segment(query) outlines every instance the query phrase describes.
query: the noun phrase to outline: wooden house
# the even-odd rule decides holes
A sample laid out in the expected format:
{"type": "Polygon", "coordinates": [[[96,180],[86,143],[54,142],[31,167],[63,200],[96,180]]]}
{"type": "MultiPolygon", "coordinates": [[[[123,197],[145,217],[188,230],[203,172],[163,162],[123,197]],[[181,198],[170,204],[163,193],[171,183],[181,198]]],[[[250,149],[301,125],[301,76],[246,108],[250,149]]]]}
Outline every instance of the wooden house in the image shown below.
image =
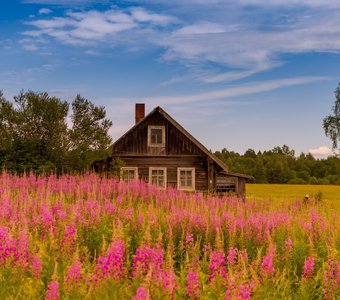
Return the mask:
{"type": "Polygon", "coordinates": [[[136,124],[113,144],[112,157],[119,157],[123,162],[123,166],[121,169],[121,175],[123,180],[142,180],[159,186],[163,188],[170,187],[174,187],[181,190],[192,191],[201,191],[214,193],[221,193],[232,192],[242,196],[245,194],[245,182],[252,176],[229,172],[226,165],[206,148],[160,107],[157,107],[145,117],[145,104],[136,104],[135,117],[136,124]]]}

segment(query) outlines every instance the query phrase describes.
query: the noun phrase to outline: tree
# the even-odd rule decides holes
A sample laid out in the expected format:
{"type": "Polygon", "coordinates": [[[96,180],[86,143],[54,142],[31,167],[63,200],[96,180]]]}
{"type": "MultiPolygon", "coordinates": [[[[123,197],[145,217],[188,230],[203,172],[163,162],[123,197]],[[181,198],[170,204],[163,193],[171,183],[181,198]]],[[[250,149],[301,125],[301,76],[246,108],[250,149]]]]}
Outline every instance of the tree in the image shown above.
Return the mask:
{"type": "Polygon", "coordinates": [[[250,148],[248,148],[244,154],[244,157],[247,157],[255,159],[256,158],[256,154],[254,150],[250,148]]]}
{"type": "Polygon", "coordinates": [[[334,106],[332,108],[332,114],[329,115],[323,119],[323,126],[326,136],[330,138],[333,144],[333,149],[337,148],[340,141],[340,84],[339,84],[335,91],[335,96],[336,98],[334,106]]]}
{"type": "Polygon", "coordinates": [[[112,121],[106,118],[106,112],[104,107],[95,106],[93,103],[77,94],[75,99],[72,103],[72,114],[71,118],[73,123],[72,128],[70,131],[70,148],[71,152],[70,154],[73,166],[72,168],[79,171],[89,168],[94,161],[100,159],[105,159],[108,154],[107,151],[112,141],[111,137],[109,136],[108,131],[112,125],[112,121]]]}
{"type": "Polygon", "coordinates": [[[13,113],[14,109],[13,108],[13,104],[7,100],[5,98],[1,90],[0,91],[0,152],[7,151],[11,147],[13,140],[13,117],[14,117],[13,113]]]}
{"type": "Polygon", "coordinates": [[[68,103],[54,97],[50,97],[47,93],[37,93],[30,91],[22,92],[14,98],[14,103],[7,101],[1,93],[0,98],[0,123],[1,135],[0,133],[2,154],[1,164],[12,170],[20,173],[24,171],[34,170],[38,172],[41,171],[54,171],[58,168],[62,168],[62,163],[65,155],[67,144],[67,125],[66,120],[68,112],[68,103]]]}
{"type": "Polygon", "coordinates": [[[86,99],[78,95],[72,103],[72,116],[73,126],[68,130],[67,119],[69,111],[69,104],[55,97],[51,97],[47,93],[23,92],[14,97],[14,101],[7,101],[0,90],[0,166],[17,173],[33,170],[37,173],[54,171],[58,173],[67,172],[81,172],[89,168],[94,161],[106,158],[111,139],[107,132],[113,123],[106,118],[106,112],[104,107],[98,107],[86,99]]]}

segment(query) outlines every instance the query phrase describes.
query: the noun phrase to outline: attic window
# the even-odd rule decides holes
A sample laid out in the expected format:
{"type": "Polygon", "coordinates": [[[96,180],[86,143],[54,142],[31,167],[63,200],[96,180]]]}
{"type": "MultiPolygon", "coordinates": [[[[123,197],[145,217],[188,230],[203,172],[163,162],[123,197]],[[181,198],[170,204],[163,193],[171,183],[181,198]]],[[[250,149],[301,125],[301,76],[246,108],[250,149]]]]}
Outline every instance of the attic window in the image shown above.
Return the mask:
{"type": "Polygon", "coordinates": [[[148,146],[151,147],[165,147],[165,126],[148,126],[148,146]]]}

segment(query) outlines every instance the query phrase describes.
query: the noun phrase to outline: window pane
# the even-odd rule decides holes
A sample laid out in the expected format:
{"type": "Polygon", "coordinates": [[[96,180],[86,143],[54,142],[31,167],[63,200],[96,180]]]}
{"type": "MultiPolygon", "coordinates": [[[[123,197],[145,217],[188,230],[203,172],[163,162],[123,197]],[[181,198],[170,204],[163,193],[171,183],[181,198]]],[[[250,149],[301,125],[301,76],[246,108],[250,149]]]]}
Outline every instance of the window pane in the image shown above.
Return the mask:
{"type": "Polygon", "coordinates": [[[151,183],[162,187],[165,187],[165,170],[161,169],[152,169],[151,172],[151,183]]]}
{"type": "Polygon", "coordinates": [[[151,134],[150,141],[151,139],[151,144],[162,144],[162,136],[163,130],[159,128],[153,128],[155,129],[151,129],[151,133],[150,136],[151,134]]]}
{"type": "Polygon", "coordinates": [[[193,183],[193,170],[189,169],[184,169],[186,170],[179,170],[179,188],[185,188],[192,189],[194,188],[193,183]]]}
{"type": "Polygon", "coordinates": [[[152,134],[151,135],[151,143],[153,144],[157,144],[156,140],[156,136],[152,134]]]}
{"type": "Polygon", "coordinates": [[[134,169],[123,169],[122,172],[122,179],[128,181],[135,180],[136,174],[136,170],[134,169]]]}

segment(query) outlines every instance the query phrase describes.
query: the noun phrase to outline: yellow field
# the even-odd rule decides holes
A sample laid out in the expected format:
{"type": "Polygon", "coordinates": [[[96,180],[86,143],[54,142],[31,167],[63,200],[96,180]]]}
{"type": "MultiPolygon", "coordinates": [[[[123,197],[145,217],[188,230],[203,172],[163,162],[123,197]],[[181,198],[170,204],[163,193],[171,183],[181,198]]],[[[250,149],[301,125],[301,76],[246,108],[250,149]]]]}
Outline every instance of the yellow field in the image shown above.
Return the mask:
{"type": "Polygon", "coordinates": [[[286,200],[290,200],[303,199],[305,195],[309,195],[311,199],[321,195],[321,200],[333,200],[340,201],[340,190],[340,186],[328,185],[300,185],[278,184],[247,184],[246,188],[247,198],[250,199],[254,198],[257,199],[269,199],[286,200]]]}

